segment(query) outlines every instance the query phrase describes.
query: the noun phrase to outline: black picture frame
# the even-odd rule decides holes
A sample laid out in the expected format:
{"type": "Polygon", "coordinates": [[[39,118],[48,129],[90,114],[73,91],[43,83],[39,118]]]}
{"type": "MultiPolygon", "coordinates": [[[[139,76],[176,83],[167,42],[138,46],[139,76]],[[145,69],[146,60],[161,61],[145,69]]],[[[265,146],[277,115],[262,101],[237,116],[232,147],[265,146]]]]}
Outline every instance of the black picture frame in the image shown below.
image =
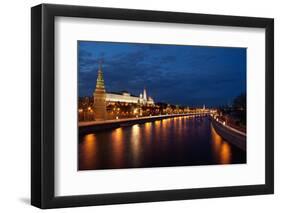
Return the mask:
{"type": "Polygon", "coordinates": [[[270,18],[245,17],[201,14],[156,11],[121,9],[95,7],[42,4],[31,8],[31,204],[43,209],[50,208],[71,207],[97,205],[129,203],[161,201],[204,198],[211,198],[233,196],[240,196],[266,194],[270,194],[274,193],[274,20],[270,18]],[[264,28],[266,33],[265,64],[266,105],[265,152],[265,184],[257,185],[235,186],[216,187],[210,188],[185,189],[154,191],[119,193],[64,196],[56,197],[54,194],[55,184],[54,180],[55,176],[54,154],[55,116],[55,108],[54,61],[55,57],[54,50],[54,21],[57,16],[70,17],[93,18],[137,21],[190,24],[245,27],[258,28],[264,28]]]}

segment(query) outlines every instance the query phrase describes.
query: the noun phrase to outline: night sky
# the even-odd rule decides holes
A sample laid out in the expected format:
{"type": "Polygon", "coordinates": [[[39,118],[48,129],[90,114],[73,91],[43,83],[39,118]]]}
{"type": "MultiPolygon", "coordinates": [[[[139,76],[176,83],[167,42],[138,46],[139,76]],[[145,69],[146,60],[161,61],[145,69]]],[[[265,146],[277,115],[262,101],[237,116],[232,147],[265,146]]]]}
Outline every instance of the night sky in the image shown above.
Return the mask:
{"type": "Polygon", "coordinates": [[[153,98],[155,102],[163,102],[173,104],[178,104],[188,106],[201,106],[204,104],[208,107],[213,107],[221,105],[231,104],[234,97],[246,91],[246,48],[236,48],[172,45],[105,42],[79,41],[78,48],[79,96],[91,96],[95,88],[99,60],[103,61],[102,65],[106,89],[109,92],[114,92],[127,91],[134,95],[139,95],[145,87],[149,96],[153,98]]]}

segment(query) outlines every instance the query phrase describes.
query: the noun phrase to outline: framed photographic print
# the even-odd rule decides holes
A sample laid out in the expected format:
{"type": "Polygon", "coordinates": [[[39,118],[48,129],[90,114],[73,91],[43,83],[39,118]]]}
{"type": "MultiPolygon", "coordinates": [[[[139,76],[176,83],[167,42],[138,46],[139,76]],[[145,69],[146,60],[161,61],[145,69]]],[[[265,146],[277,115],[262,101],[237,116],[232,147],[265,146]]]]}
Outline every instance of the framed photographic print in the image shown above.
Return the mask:
{"type": "Polygon", "coordinates": [[[274,154],[273,150],[274,132],[274,20],[269,18],[261,18],[137,10],[43,4],[31,8],[31,28],[32,49],[31,77],[32,87],[31,194],[31,204],[41,208],[51,208],[130,203],[248,195],[271,194],[274,190],[274,154]]]}

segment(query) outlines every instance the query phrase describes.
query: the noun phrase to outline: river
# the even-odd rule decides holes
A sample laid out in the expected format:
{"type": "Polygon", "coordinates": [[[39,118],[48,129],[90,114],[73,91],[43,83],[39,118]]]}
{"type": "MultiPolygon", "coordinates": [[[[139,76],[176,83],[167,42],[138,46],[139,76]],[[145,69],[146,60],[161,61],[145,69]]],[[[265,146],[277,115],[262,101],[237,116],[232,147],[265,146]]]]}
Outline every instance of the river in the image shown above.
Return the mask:
{"type": "Polygon", "coordinates": [[[143,124],[136,124],[132,126],[96,132],[80,136],[78,147],[79,151],[78,156],[78,170],[110,169],[133,168],[156,167],[181,166],[209,165],[222,164],[235,164],[246,163],[246,152],[242,151],[221,138],[215,131],[212,126],[208,116],[183,116],[181,117],[169,118],[152,122],[148,122],[143,124]]]}

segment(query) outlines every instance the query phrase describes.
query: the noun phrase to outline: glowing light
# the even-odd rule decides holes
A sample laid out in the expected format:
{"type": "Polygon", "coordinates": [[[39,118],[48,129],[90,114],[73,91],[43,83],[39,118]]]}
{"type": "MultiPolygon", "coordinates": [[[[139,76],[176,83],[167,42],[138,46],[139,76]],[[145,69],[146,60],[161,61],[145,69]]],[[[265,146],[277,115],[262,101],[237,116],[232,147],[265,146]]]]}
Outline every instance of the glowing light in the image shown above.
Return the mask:
{"type": "Polygon", "coordinates": [[[226,122],[224,120],[223,125],[226,125],[226,122]]]}
{"type": "Polygon", "coordinates": [[[138,110],[137,108],[135,109],[134,110],[134,114],[137,114],[138,110]]]}
{"type": "Polygon", "coordinates": [[[117,117],[116,115],[116,119],[119,119],[118,115],[117,117]]]}

